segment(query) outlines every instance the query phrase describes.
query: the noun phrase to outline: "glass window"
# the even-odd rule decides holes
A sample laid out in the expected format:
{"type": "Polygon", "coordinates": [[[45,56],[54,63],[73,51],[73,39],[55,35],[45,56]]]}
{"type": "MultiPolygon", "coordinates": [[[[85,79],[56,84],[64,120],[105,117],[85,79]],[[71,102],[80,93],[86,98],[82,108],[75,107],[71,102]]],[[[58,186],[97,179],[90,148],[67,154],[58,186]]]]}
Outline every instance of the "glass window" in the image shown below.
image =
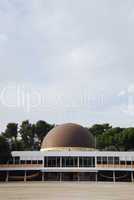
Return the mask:
{"type": "Polygon", "coordinates": [[[37,164],[37,160],[32,160],[32,164],[37,164]]]}
{"type": "Polygon", "coordinates": [[[83,161],[83,157],[79,157],[79,167],[83,167],[84,166],[83,161]]]}
{"type": "Polygon", "coordinates": [[[44,157],[44,166],[47,167],[60,167],[60,157],[44,157]]]}
{"type": "Polygon", "coordinates": [[[107,164],[107,157],[102,157],[102,164],[107,164]]]}
{"type": "Polygon", "coordinates": [[[62,157],[62,167],[77,167],[77,157],[62,157]]]}
{"type": "Polygon", "coordinates": [[[131,161],[126,161],[127,166],[128,165],[131,165],[131,161]]]}
{"type": "Polygon", "coordinates": [[[65,157],[62,157],[62,167],[66,167],[66,161],[65,157]]]}
{"type": "Polygon", "coordinates": [[[114,164],[119,164],[119,157],[114,157],[114,164]]]}
{"type": "Polygon", "coordinates": [[[48,157],[44,157],[44,167],[48,167],[48,163],[47,160],[48,162],[48,157]]]}
{"type": "Polygon", "coordinates": [[[38,164],[42,164],[42,160],[38,160],[38,164]]]}
{"type": "Polygon", "coordinates": [[[25,164],[25,160],[21,160],[20,162],[21,164],[25,164]]]}
{"type": "Polygon", "coordinates": [[[83,167],[88,167],[88,161],[87,157],[85,157],[83,158],[84,164],[83,162],[83,167]]]}
{"type": "Polygon", "coordinates": [[[92,157],[92,167],[95,167],[95,157],[92,157]]]}
{"type": "Polygon", "coordinates": [[[56,161],[55,157],[48,157],[48,167],[56,167],[56,161]]]}
{"type": "Polygon", "coordinates": [[[95,167],[95,158],[93,157],[80,157],[79,161],[80,165],[80,167],[95,167]]]}
{"type": "Polygon", "coordinates": [[[20,160],[20,157],[14,157],[14,160],[15,164],[19,164],[20,160]]]}
{"type": "Polygon", "coordinates": [[[112,157],[108,157],[108,164],[113,164],[114,162],[114,158],[112,157]]]}
{"type": "Polygon", "coordinates": [[[31,164],[31,160],[27,160],[26,163],[27,164],[31,164]]]}
{"type": "Polygon", "coordinates": [[[13,158],[10,158],[9,160],[9,164],[13,164],[13,158]]]}
{"type": "Polygon", "coordinates": [[[56,157],[57,168],[58,167],[60,167],[60,157],[56,157]]]}
{"type": "Polygon", "coordinates": [[[97,157],[97,164],[101,164],[101,157],[97,157]]]}
{"type": "Polygon", "coordinates": [[[121,166],[122,165],[125,165],[125,161],[120,161],[121,166]]]}

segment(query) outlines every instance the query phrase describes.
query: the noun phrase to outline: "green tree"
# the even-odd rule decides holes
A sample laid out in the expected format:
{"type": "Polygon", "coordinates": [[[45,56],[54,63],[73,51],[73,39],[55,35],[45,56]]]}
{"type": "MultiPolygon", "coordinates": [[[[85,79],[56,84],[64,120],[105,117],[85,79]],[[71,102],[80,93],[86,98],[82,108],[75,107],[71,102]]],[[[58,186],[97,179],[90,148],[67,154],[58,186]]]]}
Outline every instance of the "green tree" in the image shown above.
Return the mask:
{"type": "Polygon", "coordinates": [[[11,156],[9,145],[7,139],[3,136],[1,134],[0,139],[0,164],[7,163],[9,159],[11,156]]]}
{"type": "Polygon", "coordinates": [[[15,140],[17,141],[13,141],[11,145],[11,150],[14,151],[24,151],[25,150],[25,146],[23,141],[21,140],[15,140]]]}
{"type": "Polygon", "coordinates": [[[100,134],[97,138],[97,147],[100,149],[105,150],[108,149],[106,150],[110,149],[108,150],[112,149],[110,150],[114,149],[118,151],[120,151],[122,148],[122,133],[124,129],[123,129],[119,127],[115,127],[117,128],[112,128],[106,131],[101,135],[100,134]]]}
{"type": "Polygon", "coordinates": [[[111,126],[107,123],[103,124],[96,124],[94,125],[90,128],[89,129],[94,136],[97,136],[102,134],[108,130],[112,128],[112,126],[111,126]]]}
{"type": "Polygon", "coordinates": [[[34,150],[35,138],[35,125],[30,123],[29,122],[27,119],[25,122],[24,120],[20,126],[19,132],[21,136],[22,140],[22,141],[24,145],[25,150],[34,150]]]}
{"type": "Polygon", "coordinates": [[[38,138],[39,147],[41,144],[43,139],[46,135],[54,126],[55,125],[52,125],[46,122],[47,121],[40,120],[38,121],[37,122],[35,126],[35,131],[38,138]]]}
{"type": "Polygon", "coordinates": [[[7,124],[7,126],[5,132],[3,133],[4,137],[8,138],[6,139],[16,140],[18,135],[18,124],[14,123],[11,123],[7,124]]]}
{"type": "Polygon", "coordinates": [[[122,145],[124,146],[125,151],[132,150],[134,150],[134,128],[127,128],[123,130],[122,139],[121,137],[122,141],[122,145]]]}

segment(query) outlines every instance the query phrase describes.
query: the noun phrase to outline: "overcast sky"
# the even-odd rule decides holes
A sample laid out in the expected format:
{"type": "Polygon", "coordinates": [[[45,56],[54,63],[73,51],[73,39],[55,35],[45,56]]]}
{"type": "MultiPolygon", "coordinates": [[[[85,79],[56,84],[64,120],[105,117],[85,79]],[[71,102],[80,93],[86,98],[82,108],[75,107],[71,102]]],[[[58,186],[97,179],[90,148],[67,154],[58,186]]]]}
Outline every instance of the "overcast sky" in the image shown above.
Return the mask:
{"type": "Polygon", "coordinates": [[[42,119],[52,123],[74,122],[89,126],[95,123],[103,123],[108,122],[115,126],[134,126],[134,0],[0,0],[0,129],[3,130],[7,122],[18,122],[28,119],[32,122],[42,119]]]}

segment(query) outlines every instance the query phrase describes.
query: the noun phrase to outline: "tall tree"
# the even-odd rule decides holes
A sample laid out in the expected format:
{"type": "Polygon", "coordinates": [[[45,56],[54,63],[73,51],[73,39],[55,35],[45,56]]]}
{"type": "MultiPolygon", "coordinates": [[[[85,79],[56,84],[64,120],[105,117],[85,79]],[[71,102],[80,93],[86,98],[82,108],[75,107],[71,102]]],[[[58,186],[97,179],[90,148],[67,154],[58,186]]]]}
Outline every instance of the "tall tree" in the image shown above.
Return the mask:
{"type": "Polygon", "coordinates": [[[14,123],[8,123],[5,131],[3,134],[4,136],[5,137],[12,140],[16,140],[18,135],[18,124],[14,123]]]}
{"type": "Polygon", "coordinates": [[[104,132],[103,134],[98,136],[97,139],[97,146],[99,149],[106,150],[113,150],[111,149],[118,151],[122,150],[122,142],[121,137],[122,139],[122,133],[124,129],[117,127],[116,128],[112,128],[104,132]]]}
{"type": "Polygon", "coordinates": [[[28,122],[30,121],[27,120],[25,121],[23,121],[20,127],[19,133],[20,133],[22,140],[25,146],[25,150],[34,150],[35,138],[35,125],[28,122]]]}
{"type": "Polygon", "coordinates": [[[6,163],[7,163],[9,159],[11,156],[9,145],[7,139],[5,137],[1,135],[0,138],[0,162],[1,164],[6,163]]]}
{"type": "Polygon", "coordinates": [[[122,137],[121,136],[122,142],[123,147],[124,145],[124,150],[126,151],[130,150],[134,150],[134,128],[130,127],[132,128],[127,128],[123,130],[122,137]]]}
{"type": "Polygon", "coordinates": [[[23,141],[21,140],[15,140],[17,141],[12,141],[11,146],[11,151],[24,151],[25,150],[25,146],[23,141]]]}
{"type": "Polygon", "coordinates": [[[37,122],[35,126],[35,131],[38,138],[39,143],[39,147],[40,146],[43,139],[46,135],[54,126],[55,125],[52,125],[46,122],[47,121],[40,120],[38,121],[37,122]]]}
{"type": "Polygon", "coordinates": [[[90,128],[89,129],[94,136],[97,136],[102,134],[108,130],[112,128],[113,127],[109,125],[111,124],[106,123],[104,124],[96,124],[94,125],[90,128]]]}

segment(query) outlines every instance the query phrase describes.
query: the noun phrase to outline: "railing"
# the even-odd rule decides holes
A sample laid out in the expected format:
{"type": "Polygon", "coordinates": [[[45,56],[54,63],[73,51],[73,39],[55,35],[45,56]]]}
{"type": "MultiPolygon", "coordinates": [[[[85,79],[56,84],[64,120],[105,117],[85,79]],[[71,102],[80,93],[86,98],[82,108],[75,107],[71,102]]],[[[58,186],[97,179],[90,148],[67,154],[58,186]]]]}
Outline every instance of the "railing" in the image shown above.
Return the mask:
{"type": "Polygon", "coordinates": [[[96,167],[101,168],[134,168],[134,165],[126,165],[122,164],[124,165],[120,164],[97,164],[96,167]]]}
{"type": "MultiPolygon", "coordinates": [[[[0,164],[0,168],[39,168],[43,166],[43,164],[0,164]]],[[[97,164],[96,167],[99,168],[134,168],[134,165],[126,165],[122,164],[124,165],[120,164],[97,164]]],[[[87,168],[86,166],[85,168],[87,168]]]]}
{"type": "Polygon", "coordinates": [[[31,168],[42,167],[42,164],[0,164],[0,168],[31,168]]]}

